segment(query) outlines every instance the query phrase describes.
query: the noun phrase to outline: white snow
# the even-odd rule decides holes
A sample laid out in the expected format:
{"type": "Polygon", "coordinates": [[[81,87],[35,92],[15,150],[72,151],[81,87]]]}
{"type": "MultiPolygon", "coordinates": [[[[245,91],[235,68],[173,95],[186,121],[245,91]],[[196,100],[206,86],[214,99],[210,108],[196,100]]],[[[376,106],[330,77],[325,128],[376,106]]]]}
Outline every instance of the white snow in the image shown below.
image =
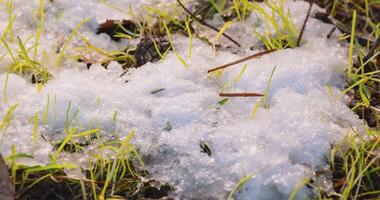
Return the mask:
{"type": "MultiPolygon", "coordinates": [[[[344,82],[343,78],[347,57],[347,46],[326,37],[332,27],[311,18],[307,26],[303,45],[298,48],[281,50],[241,64],[227,68],[219,79],[207,74],[207,69],[226,63],[257,52],[246,50],[238,55],[225,51],[215,53],[210,45],[194,38],[192,58],[188,57],[188,38],[174,34],[174,43],[177,51],[190,66],[186,69],[172,51],[162,61],[146,64],[140,68],[131,71],[123,78],[118,77],[122,72],[119,64],[112,62],[107,71],[98,64],[87,70],[84,64],[68,61],[59,69],[51,65],[54,76],[39,93],[36,86],[25,82],[20,76],[10,74],[7,87],[8,103],[1,101],[0,110],[0,120],[9,107],[17,103],[15,116],[6,132],[2,136],[1,154],[9,155],[14,144],[18,152],[31,153],[35,158],[31,164],[48,162],[48,155],[51,151],[51,145],[38,136],[38,143],[33,145],[33,114],[44,115],[48,94],[50,98],[50,109],[47,126],[39,125],[39,133],[54,138],[64,138],[61,131],[64,127],[67,108],[71,101],[70,117],[79,108],[78,117],[74,124],[84,129],[100,127],[104,135],[110,137],[115,134],[123,138],[132,130],[137,131],[133,142],[139,149],[146,165],[154,178],[174,185],[177,199],[224,199],[239,180],[248,175],[254,176],[235,197],[239,199],[286,199],[294,187],[306,177],[313,176],[314,171],[326,166],[326,159],[330,144],[341,139],[351,127],[359,128],[363,125],[344,103],[340,93],[344,82]],[[259,98],[231,98],[224,106],[218,105],[220,86],[231,85],[226,91],[237,92],[264,92],[270,73],[276,67],[270,87],[269,111],[261,105],[255,117],[251,117],[252,110],[259,98]],[[212,152],[211,157],[201,152],[200,141],[207,143],[212,152]],[[247,68],[239,81],[233,82],[245,64],[247,68]],[[162,88],[166,89],[156,95],[150,92],[162,88]],[[117,121],[113,120],[114,111],[118,112],[117,121]],[[171,131],[165,130],[169,123],[172,127],[171,131]],[[56,106],[52,103],[56,97],[56,106]]],[[[46,25],[40,48],[52,53],[56,47],[80,21],[89,16],[95,17],[80,30],[93,42],[105,49],[116,49],[123,44],[111,41],[108,36],[95,34],[96,24],[107,19],[124,18],[128,16],[94,0],[70,1],[46,2],[46,25]]],[[[16,13],[15,32],[23,38],[34,32],[37,25],[29,21],[34,10],[38,9],[38,1],[19,1],[14,2],[16,13]]],[[[241,23],[241,31],[236,24],[230,33],[244,35],[239,41],[249,47],[257,41],[250,30],[255,18],[251,17],[241,23]]],[[[303,1],[286,1],[286,6],[290,9],[297,27],[301,27],[308,5],[303,1]]],[[[143,4],[155,5],[156,1],[131,1],[116,0],[111,3],[122,9],[143,4]]],[[[5,74],[3,69],[0,78],[0,95],[4,92],[5,74]]],[[[4,30],[7,24],[6,19],[0,23],[0,30],[4,30]]],[[[11,61],[7,57],[1,63],[2,68],[11,61]]],[[[1,19],[7,18],[2,4],[1,19]]],[[[306,195],[311,192],[304,189],[300,195],[306,195]]],[[[162,1],[167,8],[172,1],[162,1]]],[[[0,46],[0,54],[5,53],[5,48],[0,46]]]]}

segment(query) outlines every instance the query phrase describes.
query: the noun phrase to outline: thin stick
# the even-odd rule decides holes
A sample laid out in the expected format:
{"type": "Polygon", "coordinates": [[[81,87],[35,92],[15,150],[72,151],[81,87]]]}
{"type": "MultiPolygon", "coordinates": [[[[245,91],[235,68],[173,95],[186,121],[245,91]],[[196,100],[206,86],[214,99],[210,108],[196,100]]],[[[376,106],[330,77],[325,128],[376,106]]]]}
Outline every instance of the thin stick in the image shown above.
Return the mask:
{"type": "MultiPolygon", "coordinates": [[[[201,24],[219,33],[220,31],[220,30],[214,27],[203,20],[204,19],[199,18],[192,13],[191,11],[186,8],[180,0],[177,0],[177,1],[181,7],[185,10],[185,12],[189,14],[190,16],[201,24]]],[[[222,35],[239,47],[241,47],[241,44],[239,43],[231,37],[225,33],[222,33],[222,35]]]]}
{"type": "Polygon", "coordinates": [[[302,27],[297,40],[296,46],[299,46],[303,35],[304,31],[306,27],[307,22],[309,18],[313,4],[314,4],[314,0],[311,0],[310,5],[308,10],[307,15],[305,19],[302,27]]]}
{"type": "Polygon", "coordinates": [[[337,27],[333,27],[329,33],[328,32],[327,39],[331,38],[332,34],[335,32],[336,28],[337,27]]]}
{"type": "Polygon", "coordinates": [[[270,49],[272,50],[268,50],[254,54],[249,56],[232,62],[221,66],[219,67],[218,67],[208,70],[208,73],[212,73],[211,72],[226,68],[230,66],[238,64],[255,58],[258,58],[264,55],[268,54],[277,50],[278,49],[270,49]]]}
{"type": "Polygon", "coordinates": [[[265,95],[258,93],[221,93],[223,92],[219,93],[219,96],[222,97],[261,97],[265,95]]]}

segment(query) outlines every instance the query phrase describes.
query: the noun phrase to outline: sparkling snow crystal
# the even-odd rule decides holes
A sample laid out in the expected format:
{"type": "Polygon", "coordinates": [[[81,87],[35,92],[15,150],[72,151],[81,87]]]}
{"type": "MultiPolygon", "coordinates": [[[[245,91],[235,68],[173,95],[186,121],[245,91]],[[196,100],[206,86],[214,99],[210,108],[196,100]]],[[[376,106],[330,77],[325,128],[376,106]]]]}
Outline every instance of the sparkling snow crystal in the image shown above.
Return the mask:
{"type": "MultiPolygon", "coordinates": [[[[172,36],[177,53],[183,57],[188,66],[184,66],[172,51],[164,59],[155,63],[148,63],[120,78],[122,70],[119,64],[112,62],[107,70],[96,64],[88,71],[83,63],[65,61],[61,67],[51,66],[53,78],[40,90],[17,75],[9,75],[6,93],[9,102],[0,101],[0,120],[12,105],[17,104],[14,118],[6,131],[2,133],[1,153],[10,155],[12,145],[16,146],[17,152],[28,152],[35,157],[31,164],[46,163],[53,147],[39,136],[37,144],[33,144],[33,113],[43,116],[48,94],[51,100],[56,99],[55,105],[51,104],[47,125],[39,127],[38,133],[56,138],[65,137],[54,131],[64,128],[67,106],[71,104],[70,117],[79,108],[77,124],[84,128],[100,127],[105,135],[118,134],[122,139],[132,130],[137,131],[133,143],[138,147],[147,168],[154,178],[173,185],[177,199],[224,199],[239,181],[248,175],[253,176],[236,195],[236,199],[287,199],[294,187],[306,177],[313,176],[314,171],[326,166],[326,159],[330,144],[341,139],[350,127],[360,127],[361,123],[344,103],[341,96],[347,57],[347,45],[325,37],[333,27],[310,17],[301,47],[276,51],[260,58],[227,68],[220,76],[207,74],[207,69],[236,60],[259,51],[258,42],[252,30],[252,24],[258,23],[253,15],[241,22],[237,22],[226,32],[236,36],[245,47],[255,46],[254,50],[248,50],[234,54],[227,50],[215,52],[210,45],[198,39],[193,39],[193,57],[188,57],[189,38],[177,34],[172,36]],[[252,111],[261,98],[230,98],[223,106],[217,103],[223,99],[217,94],[223,89],[230,92],[255,92],[264,93],[271,73],[276,66],[269,89],[269,110],[261,105],[253,118],[252,111]],[[202,151],[201,143],[210,149],[210,155],[202,151]],[[118,114],[116,121],[112,120],[115,110],[118,114]],[[240,72],[245,65],[246,71],[239,77],[240,72]]],[[[96,35],[96,25],[106,19],[122,19],[130,16],[95,0],[71,1],[57,1],[46,3],[46,27],[41,39],[41,48],[48,53],[54,52],[58,44],[65,40],[75,26],[86,17],[94,16],[84,27],[80,31],[100,48],[115,50],[127,42],[113,42],[106,34],[96,35]]],[[[36,30],[38,23],[33,22],[33,12],[39,8],[39,1],[13,1],[17,17],[15,23],[15,34],[25,38],[36,30]]],[[[120,9],[134,8],[137,14],[144,16],[137,8],[157,2],[161,8],[176,5],[175,1],[115,0],[110,2],[120,9]]],[[[288,0],[285,4],[292,14],[296,27],[301,27],[308,7],[306,2],[288,0]]],[[[7,58],[1,61],[0,94],[4,94],[5,66],[11,60],[7,58]]],[[[76,36],[68,51],[74,51],[75,44],[80,44],[80,38],[76,36]]],[[[0,18],[8,19],[2,3],[0,18]]],[[[0,30],[4,30],[8,22],[4,19],[0,24],[0,30]]],[[[0,54],[4,54],[7,50],[1,45],[0,54]]],[[[299,195],[308,195],[306,188],[299,195]]]]}

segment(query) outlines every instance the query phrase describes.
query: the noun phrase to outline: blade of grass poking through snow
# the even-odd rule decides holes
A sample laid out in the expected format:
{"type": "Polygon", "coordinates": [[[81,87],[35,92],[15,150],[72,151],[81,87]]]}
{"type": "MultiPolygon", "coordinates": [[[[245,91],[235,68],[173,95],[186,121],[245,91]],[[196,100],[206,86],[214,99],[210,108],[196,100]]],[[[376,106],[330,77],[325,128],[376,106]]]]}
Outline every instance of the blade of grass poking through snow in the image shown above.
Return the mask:
{"type": "Polygon", "coordinates": [[[190,58],[192,57],[192,53],[193,39],[191,28],[190,29],[191,18],[189,15],[187,19],[185,22],[186,29],[188,34],[189,40],[189,52],[188,57],[190,58]]]}
{"type": "Polygon", "coordinates": [[[24,61],[25,59],[25,65],[33,70],[38,70],[37,65],[39,65],[40,64],[35,61],[31,60],[28,54],[28,51],[25,46],[20,37],[17,36],[17,43],[19,47],[19,55],[24,61]]]}
{"type": "Polygon", "coordinates": [[[293,48],[295,47],[297,42],[298,32],[293,22],[290,12],[285,12],[283,1],[281,1],[279,6],[277,2],[271,1],[264,1],[266,6],[270,8],[271,12],[267,11],[262,5],[256,2],[245,5],[250,9],[255,11],[260,20],[264,22],[266,29],[266,33],[261,33],[254,31],[255,34],[264,45],[268,49],[281,49],[290,47],[293,48]]]}
{"type": "Polygon", "coordinates": [[[175,49],[174,46],[171,35],[170,31],[166,23],[167,22],[162,21],[164,22],[162,22],[165,29],[166,33],[168,37],[168,39],[172,49],[176,56],[183,65],[186,68],[190,67],[189,66],[186,62],[179,54],[175,49]]]}
{"type": "Polygon", "coordinates": [[[229,200],[233,200],[233,198],[234,194],[244,186],[244,184],[248,182],[254,175],[248,175],[246,176],[237,183],[236,185],[229,194],[228,198],[226,199],[229,200]]]}
{"type": "MultiPolygon", "coordinates": [[[[375,53],[372,57],[371,57],[368,59],[362,64],[361,65],[357,70],[357,72],[361,72],[362,73],[360,74],[365,76],[370,74],[367,73],[363,73],[365,72],[364,69],[370,62],[374,61],[377,57],[378,56],[380,55],[380,52],[375,53]]],[[[374,71],[370,73],[376,74],[380,72],[380,71],[374,71]]],[[[379,37],[380,39],[380,36],[379,37]]]]}
{"type": "Polygon", "coordinates": [[[76,128],[72,128],[74,129],[71,129],[67,135],[58,148],[55,152],[53,157],[56,161],[58,157],[61,152],[64,148],[65,146],[72,138],[77,129],[76,128]]]}
{"type": "Polygon", "coordinates": [[[240,1],[236,0],[233,0],[233,6],[237,15],[238,21],[242,21],[242,19],[239,8],[240,6],[240,1]]]}
{"type": "Polygon", "coordinates": [[[111,58],[114,56],[102,49],[97,47],[90,42],[85,36],[78,32],[77,33],[77,34],[81,39],[84,43],[86,43],[88,49],[94,50],[96,52],[107,57],[111,57],[111,58]]]}
{"type": "Polygon", "coordinates": [[[232,21],[227,21],[229,22],[226,22],[220,30],[213,39],[212,42],[213,48],[215,51],[215,44],[220,38],[229,27],[232,23],[232,21]]]}
{"type": "Polygon", "coordinates": [[[78,138],[87,136],[98,133],[100,130],[101,129],[98,128],[94,129],[82,132],[74,135],[73,138],[78,138]]]}
{"type": "Polygon", "coordinates": [[[4,137],[4,136],[9,125],[11,120],[12,120],[14,116],[14,112],[17,107],[18,104],[14,104],[14,105],[10,107],[4,116],[1,122],[0,123],[0,130],[4,131],[2,132],[4,133],[0,134],[0,146],[1,148],[3,143],[4,137]]]}
{"type": "Polygon", "coordinates": [[[336,13],[335,12],[338,4],[338,0],[334,0],[331,10],[329,14],[329,15],[334,17],[336,13]]]}
{"type": "MultiPolygon", "coordinates": [[[[378,161],[380,157],[380,153],[375,154],[375,152],[368,152],[371,153],[373,155],[377,155],[371,159],[370,162],[363,164],[365,166],[361,166],[365,168],[359,170],[359,172],[356,177],[353,181],[352,184],[354,185],[358,184],[365,175],[365,173],[367,173],[369,168],[376,162],[378,161]]],[[[361,150],[362,154],[363,156],[365,152],[364,152],[365,150],[361,150]]]]}
{"type": "Polygon", "coordinates": [[[3,38],[6,38],[9,32],[9,41],[13,43],[14,39],[13,26],[13,24],[16,18],[16,15],[13,14],[13,5],[12,0],[8,0],[7,3],[7,8],[8,20],[8,24],[3,34],[3,38]]]}
{"type": "Polygon", "coordinates": [[[217,103],[222,106],[226,104],[227,102],[228,104],[229,98],[225,98],[221,100],[217,103]]]}
{"type": "MultiPolygon", "coordinates": [[[[145,167],[145,166],[141,157],[136,149],[137,148],[134,148],[131,150],[134,154],[136,159],[140,165],[143,170],[145,167]]],[[[145,174],[143,175],[147,175],[149,174],[145,171],[141,172],[145,174]]],[[[133,172],[135,171],[130,169],[130,170],[128,171],[133,172]]],[[[129,165],[129,162],[126,163],[129,165]]]]}
{"type": "Polygon", "coordinates": [[[105,198],[105,194],[108,187],[112,178],[114,175],[116,170],[115,170],[118,163],[119,157],[124,154],[128,155],[131,150],[131,148],[127,148],[130,143],[131,140],[135,133],[134,131],[131,131],[127,136],[122,142],[119,148],[112,164],[112,168],[107,170],[107,176],[102,190],[99,196],[99,198],[100,200],[104,200],[105,198]]]}
{"type": "Polygon", "coordinates": [[[7,67],[6,75],[5,80],[5,81],[3,89],[3,101],[6,103],[8,103],[7,92],[8,83],[9,77],[9,67],[7,67]]]}
{"type": "Polygon", "coordinates": [[[352,23],[351,36],[350,40],[349,55],[348,72],[348,78],[351,78],[351,76],[353,65],[353,56],[355,36],[356,25],[357,17],[357,13],[355,9],[353,13],[352,23]]]}
{"type": "Polygon", "coordinates": [[[44,5],[45,4],[44,0],[40,0],[40,8],[39,12],[40,16],[40,22],[39,27],[36,33],[35,43],[34,54],[34,59],[36,59],[38,47],[39,45],[39,41],[43,31],[45,17],[44,8],[45,10],[44,5]]]}
{"type": "MultiPolygon", "coordinates": [[[[35,185],[47,178],[52,176],[52,173],[49,173],[47,174],[43,176],[42,176],[36,180],[34,181],[29,185],[28,184],[28,188],[31,188],[35,185]]],[[[28,172],[24,173],[26,174],[25,177],[28,177],[29,175],[29,173],[28,172]]]]}
{"type": "Polygon", "coordinates": [[[70,101],[66,110],[65,119],[65,131],[63,132],[68,132],[69,128],[69,114],[71,106],[71,101],[70,101]]]}
{"type": "Polygon", "coordinates": [[[251,114],[251,118],[254,118],[256,115],[258,109],[263,102],[265,98],[263,97],[264,98],[260,98],[260,99],[255,105],[253,109],[251,114]]]}
{"type": "Polygon", "coordinates": [[[263,98],[260,99],[255,105],[252,111],[251,116],[253,118],[255,117],[258,109],[262,104],[264,101],[264,100],[266,101],[266,105],[265,107],[268,112],[269,108],[269,94],[270,90],[269,89],[273,76],[274,72],[275,72],[276,66],[275,66],[272,71],[268,80],[267,84],[263,98]]]}
{"type": "Polygon", "coordinates": [[[297,194],[300,189],[311,181],[311,179],[309,178],[305,178],[301,183],[297,184],[295,188],[292,191],[290,195],[289,200],[293,200],[295,199],[297,194]]]}
{"type": "Polygon", "coordinates": [[[341,94],[342,97],[348,92],[355,87],[362,84],[366,83],[370,78],[371,77],[363,77],[363,78],[357,81],[352,85],[343,91],[341,94]]]}
{"type": "Polygon", "coordinates": [[[14,63],[17,63],[17,61],[9,45],[4,38],[5,37],[2,37],[0,38],[2,42],[7,50],[7,51],[11,57],[11,58],[14,63]]]}
{"type": "Polygon", "coordinates": [[[36,144],[37,140],[37,134],[38,124],[39,120],[38,113],[35,113],[33,119],[34,119],[33,122],[34,120],[33,133],[33,143],[36,144]]]}
{"type": "Polygon", "coordinates": [[[52,126],[54,127],[56,123],[57,113],[57,101],[56,94],[54,95],[53,104],[53,122],[52,126]]]}
{"type": "Polygon", "coordinates": [[[89,17],[80,22],[70,34],[64,45],[62,47],[56,61],[56,65],[58,66],[60,65],[62,60],[64,56],[64,54],[68,46],[71,42],[74,36],[84,24],[88,22],[92,17],[89,17]]]}
{"type": "Polygon", "coordinates": [[[224,0],[216,2],[216,0],[209,0],[209,1],[215,9],[219,14],[222,14],[223,10],[224,9],[226,4],[226,0],[224,0]]]}
{"type": "Polygon", "coordinates": [[[269,109],[269,100],[270,86],[274,73],[276,69],[276,66],[275,66],[272,71],[271,73],[268,81],[267,84],[265,91],[265,95],[266,107],[267,112],[269,109]]]}
{"type": "Polygon", "coordinates": [[[118,115],[118,111],[114,111],[112,119],[115,123],[116,120],[118,115]]]}
{"type": "Polygon", "coordinates": [[[328,84],[324,87],[326,87],[327,92],[330,97],[334,97],[334,93],[332,89],[332,86],[328,84]]]}
{"type": "Polygon", "coordinates": [[[119,7],[118,5],[115,5],[111,3],[107,0],[98,0],[96,1],[107,6],[112,9],[121,13],[127,16],[128,16],[124,9],[119,7]]]}
{"type": "Polygon", "coordinates": [[[82,193],[82,196],[83,200],[87,200],[88,199],[86,190],[86,186],[84,182],[82,175],[79,179],[82,193]]]}
{"type": "Polygon", "coordinates": [[[16,175],[17,169],[16,158],[15,154],[16,156],[16,149],[15,145],[12,144],[11,151],[11,157],[10,155],[11,161],[11,175],[13,183],[16,183],[16,175]]]}
{"type": "Polygon", "coordinates": [[[50,165],[43,166],[39,166],[31,167],[25,170],[26,173],[31,173],[50,170],[55,170],[70,169],[74,169],[78,167],[77,165],[73,164],[48,164],[50,165]]]}
{"type": "MultiPolygon", "coordinates": [[[[94,171],[92,170],[94,170],[91,166],[88,170],[90,175],[91,185],[92,192],[93,194],[93,199],[95,200],[99,198],[97,198],[97,194],[96,189],[97,191],[95,184],[95,180],[94,171]]],[[[93,159],[89,158],[91,159],[88,159],[88,165],[90,166],[92,165],[92,161],[91,160],[93,159]]]]}
{"type": "Polygon", "coordinates": [[[66,111],[65,120],[65,130],[66,134],[68,132],[73,120],[76,118],[80,110],[78,109],[74,112],[73,116],[70,120],[69,117],[70,111],[72,102],[70,100],[68,107],[66,111]]]}
{"type": "Polygon", "coordinates": [[[79,32],[77,32],[77,34],[80,38],[87,46],[83,46],[74,48],[73,49],[81,51],[83,50],[88,51],[94,51],[106,57],[99,63],[105,63],[112,60],[118,61],[119,59],[124,61],[129,60],[133,61],[131,62],[135,62],[135,61],[132,56],[128,54],[128,50],[127,52],[121,51],[111,51],[107,52],[107,51],[97,47],[93,44],[84,36],[79,32]]]}
{"type": "Polygon", "coordinates": [[[157,89],[156,89],[150,92],[152,94],[157,94],[166,90],[165,88],[159,88],[157,89]]]}
{"type": "Polygon", "coordinates": [[[234,81],[235,87],[238,82],[239,82],[243,75],[246,70],[247,66],[248,65],[244,65],[244,67],[240,70],[239,74],[235,77],[234,81]]]}
{"type": "Polygon", "coordinates": [[[49,112],[50,106],[50,96],[48,93],[47,98],[47,100],[44,114],[43,119],[43,124],[45,125],[47,124],[47,120],[49,112]]]}
{"type": "Polygon", "coordinates": [[[18,104],[14,104],[14,105],[10,107],[4,116],[1,122],[0,123],[0,130],[3,129],[4,129],[8,126],[10,122],[13,118],[13,116],[14,112],[17,107],[18,104]]]}

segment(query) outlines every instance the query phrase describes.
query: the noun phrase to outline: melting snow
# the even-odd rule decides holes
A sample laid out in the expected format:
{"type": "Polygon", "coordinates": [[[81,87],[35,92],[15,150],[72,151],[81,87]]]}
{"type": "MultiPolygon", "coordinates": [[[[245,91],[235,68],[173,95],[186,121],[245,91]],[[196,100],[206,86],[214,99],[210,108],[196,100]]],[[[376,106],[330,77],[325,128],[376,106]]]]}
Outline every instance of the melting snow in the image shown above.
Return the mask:
{"type": "MultiPolygon", "coordinates": [[[[225,51],[215,53],[211,47],[198,39],[194,39],[192,58],[188,57],[188,38],[174,34],[175,48],[190,66],[186,69],[171,51],[165,59],[156,63],[150,63],[130,72],[123,78],[118,77],[122,72],[119,64],[111,63],[108,71],[97,65],[87,70],[84,64],[67,61],[61,69],[52,68],[54,76],[41,91],[18,76],[10,74],[7,89],[9,103],[1,102],[1,119],[10,106],[19,103],[10,126],[2,136],[1,152],[9,156],[12,144],[16,146],[18,152],[27,152],[35,156],[34,163],[47,163],[52,146],[39,137],[37,144],[33,144],[33,114],[43,116],[48,94],[51,101],[47,126],[40,126],[39,133],[59,138],[64,136],[51,130],[60,130],[64,129],[67,106],[71,103],[70,117],[79,108],[76,124],[84,129],[92,127],[101,127],[105,135],[117,134],[123,138],[132,130],[137,130],[134,143],[140,150],[148,169],[156,179],[175,185],[177,197],[181,199],[224,199],[239,180],[248,175],[254,176],[235,197],[239,199],[286,199],[296,184],[326,165],[326,157],[331,143],[342,138],[349,128],[361,126],[361,122],[344,104],[340,94],[344,81],[343,77],[347,58],[347,45],[325,37],[332,27],[310,18],[304,37],[304,44],[298,48],[281,50],[241,64],[227,68],[219,79],[208,76],[207,69],[235,60],[258,51],[246,51],[238,55],[225,51]],[[259,98],[232,98],[224,105],[219,105],[220,98],[218,93],[223,85],[230,84],[229,91],[252,92],[264,92],[270,73],[276,67],[270,87],[269,110],[261,106],[255,117],[251,118],[252,110],[259,98]],[[211,157],[201,151],[200,142],[207,144],[211,151],[211,157]],[[238,81],[234,81],[246,64],[246,71],[238,81]],[[117,121],[113,120],[114,111],[118,112],[117,121]],[[155,94],[150,93],[158,89],[165,89],[155,94]]],[[[111,41],[107,35],[95,35],[97,23],[109,18],[123,18],[128,17],[95,0],[77,1],[55,1],[46,5],[46,29],[42,39],[42,49],[53,52],[59,42],[85,17],[95,16],[81,31],[93,42],[103,48],[116,49],[124,44],[111,41]]],[[[15,23],[16,33],[23,37],[35,32],[36,24],[30,21],[33,10],[38,9],[38,1],[20,1],[14,4],[18,16],[15,23]]],[[[234,25],[228,33],[235,34],[247,47],[257,42],[250,28],[256,19],[250,16],[246,21],[234,25]]],[[[290,10],[297,27],[301,26],[308,6],[305,2],[289,1],[285,4],[290,10]]],[[[151,4],[151,1],[118,1],[111,2],[122,9],[143,4],[151,4]]],[[[0,81],[4,85],[6,75],[2,69],[0,81]]],[[[0,27],[3,31],[7,23],[2,21],[0,27]]],[[[5,12],[0,12],[2,19],[6,19],[5,12]]],[[[3,68],[9,60],[5,59],[2,63],[3,68]]],[[[6,50],[1,46],[1,55],[6,50]]],[[[170,5],[170,1],[160,1],[170,5]]],[[[300,194],[308,195],[306,190],[300,194]]]]}

